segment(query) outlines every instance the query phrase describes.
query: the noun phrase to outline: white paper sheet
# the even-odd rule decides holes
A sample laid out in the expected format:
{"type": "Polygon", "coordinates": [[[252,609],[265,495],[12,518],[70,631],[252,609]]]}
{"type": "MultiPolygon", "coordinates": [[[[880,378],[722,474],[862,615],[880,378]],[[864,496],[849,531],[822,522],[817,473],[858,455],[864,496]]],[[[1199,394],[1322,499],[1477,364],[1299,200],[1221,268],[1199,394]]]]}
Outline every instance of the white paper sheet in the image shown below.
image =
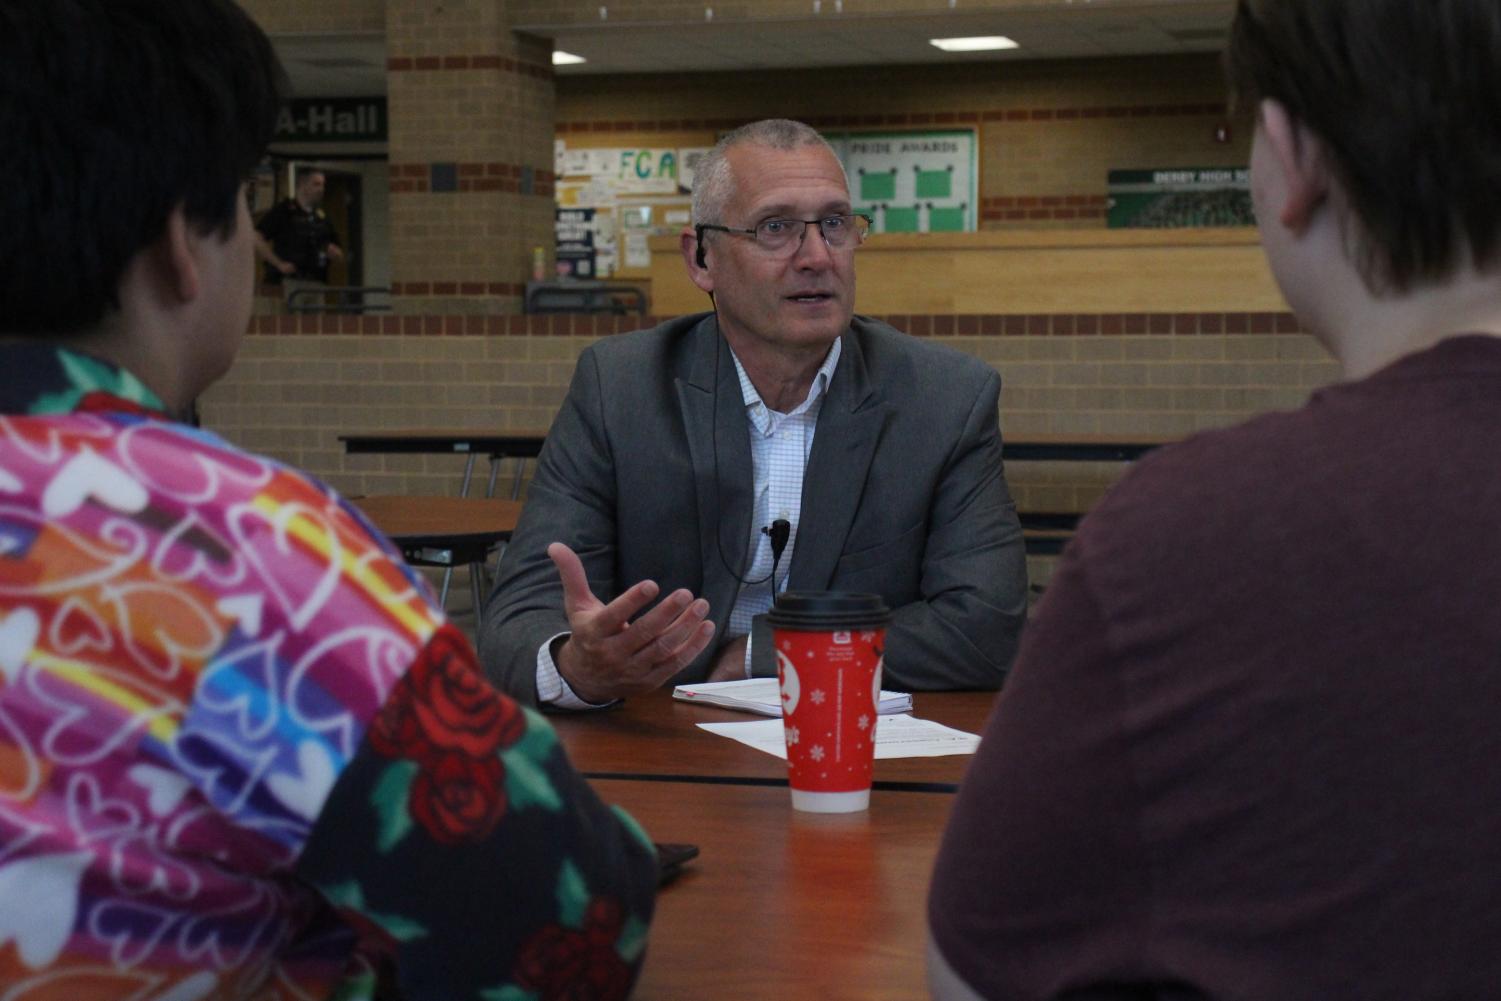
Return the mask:
{"type": "Polygon", "coordinates": [[[626,234],[625,243],[625,258],[627,267],[636,268],[646,268],[650,266],[650,251],[646,233],[632,232],[626,234]]]}
{"type": "MultiPolygon", "coordinates": [[[[782,704],[779,683],[776,678],[766,677],[721,682],[680,685],[673,688],[674,699],[777,717],[782,716],[782,704]]],[[[880,696],[879,714],[911,713],[913,706],[912,694],[888,691],[883,689],[880,696]]]]}
{"type": "MultiPolygon", "coordinates": [[[[907,715],[878,716],[875,752],[876,759],[938,756],[975,753],[980,741],[980,736],[907,715]]],[[[699,727],[713,733],[730,738],[785,760],[787,756],[783,722],[780,718],[747,722],[715,723],[699,723],[699,727]]]]}

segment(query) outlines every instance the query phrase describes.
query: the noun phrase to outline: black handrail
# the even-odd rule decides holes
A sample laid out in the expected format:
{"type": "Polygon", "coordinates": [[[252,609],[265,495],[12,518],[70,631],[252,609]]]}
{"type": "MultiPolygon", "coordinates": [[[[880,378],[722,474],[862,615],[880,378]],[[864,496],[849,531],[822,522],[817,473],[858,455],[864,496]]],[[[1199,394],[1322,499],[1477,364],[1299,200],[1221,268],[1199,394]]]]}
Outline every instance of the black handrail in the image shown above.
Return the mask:
{"type": "Polygon", "coordinates": [[[289,291],[286,297],[287,309],[293,313],[349,314],[354,315],[390,312],[392,308],[389,299],[391,288],[381,286],[309,286],[289,291]],[[385,297],[384,301],[371,302],[371,297],[385,297]]]}
{"type": "Polygon", "coordinates": [[[646,316],[647,306],[645,293],[640,287],[629,284],[594,281],[560,281],[556,282],[527,282],[523,312],[531,314],[566,313],[600,313],[624,316],[633,313],[639,316],[646,316]]]}

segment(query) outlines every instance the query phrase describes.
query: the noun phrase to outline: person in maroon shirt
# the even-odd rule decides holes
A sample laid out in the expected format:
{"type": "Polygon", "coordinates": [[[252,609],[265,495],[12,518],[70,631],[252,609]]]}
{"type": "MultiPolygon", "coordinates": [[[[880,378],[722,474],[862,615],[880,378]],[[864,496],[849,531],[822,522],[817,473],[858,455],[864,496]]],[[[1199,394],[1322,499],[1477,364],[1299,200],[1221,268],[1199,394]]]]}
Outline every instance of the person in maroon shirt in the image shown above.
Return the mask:
{"type": "Polygon", "coordinates": [[[1494,795],[1501,764],[1501,425],[1501,5],[1491,0],[1241,0],[1231,30],[1227,63],[1234,93],[1257,112],[1251,160],[1253,198],[1269,265],[1302,325],[1339,360],[1345,380],[1315,394],[1306,405],[1163,449],[1138,464],[1094,510],[1063,557],[960,792],[936,864],[929,904],[929,982],[937,999],[1473,999],[1501,995],[1501,797],[1494,795]]]}

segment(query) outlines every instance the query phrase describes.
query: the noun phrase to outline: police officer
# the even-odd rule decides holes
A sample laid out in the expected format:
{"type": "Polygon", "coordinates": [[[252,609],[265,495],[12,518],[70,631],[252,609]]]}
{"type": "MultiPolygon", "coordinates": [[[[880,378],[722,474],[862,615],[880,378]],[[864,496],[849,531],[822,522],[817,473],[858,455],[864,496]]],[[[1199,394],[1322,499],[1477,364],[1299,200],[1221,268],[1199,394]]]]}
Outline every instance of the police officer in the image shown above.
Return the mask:
{"type": "Polygon", "coordinates": [[[304,281],[327,283],[329,260],[341,260],[344,255],[336,233],[321,207],[324,196],[326,179],[322,171],[308,170],[298,177],[295,196],[277,203],[261,219],[256,227],[261,238],[256,241],[260,258],[266,263],[266,282],[280,285],[284,277],[304,281]]]}

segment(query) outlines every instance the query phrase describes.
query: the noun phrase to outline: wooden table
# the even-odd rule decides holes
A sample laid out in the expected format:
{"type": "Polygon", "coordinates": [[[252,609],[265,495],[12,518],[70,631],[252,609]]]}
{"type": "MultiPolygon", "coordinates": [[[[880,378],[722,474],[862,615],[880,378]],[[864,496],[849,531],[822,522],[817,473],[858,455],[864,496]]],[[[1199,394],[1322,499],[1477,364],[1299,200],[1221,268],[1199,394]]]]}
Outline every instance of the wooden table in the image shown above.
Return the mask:
{"type": "MultiPolygon", "coordinates": [[[[340,435],[347,453],[390,453],[465,454],[469,457],[465,479],[466,494],[474,456],[487,453],[492,459],[490,496],[493,491],[495,464],[507,457],[518,459],[518,475],[524,459],[535,457],[540,451],[547,432],[534,430],[498,431],[491,429],[411,429],[340,435]]],[[[1172,442],[1173,438],[1145,436],[1079,435],[1007,435],[1002,433],[1002,459],[1017,461],[1091,461],[1124,462],[1134,461],[1153,449],[1172,442]]],[[[518,495],[520,480],[519,474],[513,486],[513,499],[518,495]]]]}
{"type": "MultiPolygon", "coordinates": [[[[1002,453],[1004,461],[1133,462],[1154,449],[1172,443],[1176,438],[1145,436],[1126,437],[1109,435],[1030,435],[1012,438],[1003,434],[1002,453]]],[[[1019,515],[1023,529],[1026,552],[1032,555],[1058,555],[1071,540],[1081,515],[1079,511],[1021,511],[1019,515]]]]}
{"type": "Polygon", "coordinates": [[[1171,443],[1178,439],[1151,436],[1075,435],[1043,435],[1039,434],[1007,436],[1002,430],[1002,460],[1021,461],[1128,462],[1135,461],[1151,450],[1171,443]]]}
{"type": "Polygon", "coordinates": [[[497,472],[501,462],[508,458],[516,460],[511,496],[512,501],[518,499],[526,460],[539,454],[546,437],[546,430],[445,429],[419,428],[358,433],[337,436],[344,444],[346,454],[404,453],[409,454],[463,454],[467,456],[460,496],[468,496],[476,456],[483,453],[490,458],[490,473],[485,497],[493,497],[497,472]]]}
{"type": "MultiPolygon", "coordinates": [[[[450,572],[454,566],[469,564],[477,630],[484,605],[484,566],[491,550],[511,537],[522,509],[522,502],[504,499],[433,496],[384,495],[350,499],[401,551],[408,563],[417,566],[438,566],[450,572]]],[[[447,580],[445,576],[442,600],[446,600],[447,580]]]]}
{"type": "MultiPolygon", "coordinates": [[[[340,435],[347,453],[467,454],[461,496],[468,496],[475,457],[481,453],[490,456],[490,472],[485,497],[493,496],[498,468],[507,457],[517,462],[511,492],[512,500],[519,498],[526,460],[539,454],[547,432],[532,430],[450,429],[411,429],[340,435]]],[[[1130,462],[1156,448],[1174,442],[1175,438],[1155,436],[1077,435],[1035,434],[1012,436],[1002,434],[1002,456],[1005,461],[1130,462]]],[[[1057,555],[1072,538],[1079,512],[1027,512],[1021,512],[1025,549],[1031,555],[1057,555]]],[[[450,575],[445,573],[441,595],[446,599],[450,575]]]]}
{"type": "MultiPolygon", "coordinates": [[[[599,712],[554,714],[549,717],[578,769],[593,778],[779,786],[785,797],[786,765],[781,759],[697,727],[700,722],[747,722],[765,717],[672,699],[668,688],[645,695],[628,698],[620,706],[599,712]]],[[[955,755],[938,757],[885,759],[875,761],[875,789],[952,792],[961,778],[970,756],[955,755]]],[[[996,692],[960,692],[956,693],[914,693],[914,716],[973,733],[984,729],[996,692]]]]}
{"type": "MultiPolygon", "coordinates": [[[[487,454],[491,465],[484,497],[493,498],[499,467],[509,457],[515,464],[510,500],[519,500],[527,459],[537,457],[547,436],[544,430],[444,429],[416,428],[339,435],[347,454],[395,453],[400,454],[464,454],[466,458],[459,497],[469,497],[476,455],[487,454]]],[[[452,565],[444,570],[439,601],[446,604],[452,574],[452,565]]]]}
{"type": "Polygon", "coordinates": [[[840,816],[793,812],[786,788],[690,783],[600,780],[593,783],[601,797],[628,810],[656,840],[699,844],[702,855],[685,867],[683,875],[660,892],[635,1001],[762,1001],[857,999],[861,1001],[911,1001],[925,997],[926,894],[932,866],[953,799],[950,794],[874,791],[868,812],[840,816]]]}
{"type": "MultiPolygon", "coordinates": [[[[761,719],[754,715],[672,700],[666,688],[599,713],[550,715],[573,764],[588,775],[600,797],[629,811],[656,841],[696,843],[702,854],[660,893],[641,980],[633,997],[641,1001],[695,1001],[724,998],[740,1001],[909,1001],[925,994],[926,895],[930,874],[958,781],[970,756],[877,760],[870,809],[842,816],[807,814],[792,810],[783,760],[697,728],[697,722],[761,719]]],[[[914,693],[915,715],[973,732],[982,730],[997,693],[914,693]]]]}

